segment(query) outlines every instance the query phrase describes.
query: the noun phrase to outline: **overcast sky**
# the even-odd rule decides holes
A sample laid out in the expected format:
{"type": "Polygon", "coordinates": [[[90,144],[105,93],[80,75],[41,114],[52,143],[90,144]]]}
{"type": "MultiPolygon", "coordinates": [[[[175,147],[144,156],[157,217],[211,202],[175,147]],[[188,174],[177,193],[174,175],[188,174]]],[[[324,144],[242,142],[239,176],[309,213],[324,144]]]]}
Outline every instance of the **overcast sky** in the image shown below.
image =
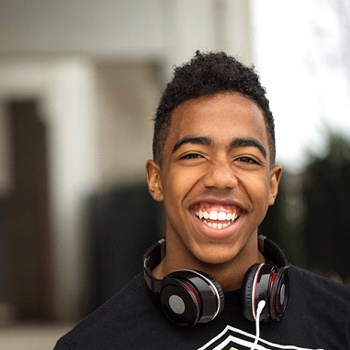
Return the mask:
{"type": "Polygon", "coordinates": [[[338,15],[334,8],[335,4],[338,0],[254,0],[254,31],[256,47],[254,61],[261,77],[263,85],[267,88],[269,98],[276,123],[277,153],[278,161],[292,170],[298,171],[305,165],[307,148],[321,154],[325,149],[325,127],[329,126],[350,136],[350,88],[349,77],[344,66],[344,59],[343,46],[346,39],[348,43],[350,38],[344,38],[344,31],[341,27],[338,15]]]}

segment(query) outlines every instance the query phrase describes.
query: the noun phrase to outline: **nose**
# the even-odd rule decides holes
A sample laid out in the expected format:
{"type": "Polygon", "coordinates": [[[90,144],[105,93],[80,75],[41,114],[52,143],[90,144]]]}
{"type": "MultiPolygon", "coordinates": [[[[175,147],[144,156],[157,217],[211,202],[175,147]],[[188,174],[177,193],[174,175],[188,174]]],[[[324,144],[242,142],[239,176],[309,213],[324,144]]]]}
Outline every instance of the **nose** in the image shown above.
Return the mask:
{"type": "Polygon", "coordinates": [[[202,180],[203,183],[206,187],[211,188],[209,187],[220,189],[231,189],[237,186],[238,182],[237,178],[229,162],[219,162],[221,163],[211,164],[210,167],[205,175],[202,180]]]}

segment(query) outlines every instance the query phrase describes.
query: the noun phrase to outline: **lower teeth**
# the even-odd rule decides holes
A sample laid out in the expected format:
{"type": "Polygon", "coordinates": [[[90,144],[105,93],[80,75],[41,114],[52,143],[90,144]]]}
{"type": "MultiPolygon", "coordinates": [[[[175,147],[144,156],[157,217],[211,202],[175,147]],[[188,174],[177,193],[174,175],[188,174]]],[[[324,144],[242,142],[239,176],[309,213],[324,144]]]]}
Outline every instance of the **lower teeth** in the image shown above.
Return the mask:
{"type": "Polygon", "coordinates": [[[201,221],[207,225],[207,226],[211,228],[220,230],[225,228],[232,224],[234,222],[222,223],[217,223],[209,222],[205,220],[201,221]]]}

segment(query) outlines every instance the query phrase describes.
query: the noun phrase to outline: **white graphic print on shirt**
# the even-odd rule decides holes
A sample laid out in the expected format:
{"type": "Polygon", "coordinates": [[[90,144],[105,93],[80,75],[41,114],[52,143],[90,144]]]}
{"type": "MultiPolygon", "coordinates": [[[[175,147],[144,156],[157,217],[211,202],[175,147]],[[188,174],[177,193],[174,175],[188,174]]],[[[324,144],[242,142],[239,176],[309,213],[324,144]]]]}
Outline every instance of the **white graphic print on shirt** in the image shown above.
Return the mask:
{"type": "MultiPolygon", "coordinates": [[[[255,336],[236,328],[229,326],[227,326],[223,331],[198,350],[250,350],[254,343],[255,336]]],[[[264,340],[260,338],[257,346],[256,347],[257,350],[281,350],[279,349],[287,350],[325,350],[323,349],[313,349],[303,348],[291,345],[280,345],[269,342],[264,340]]]]}

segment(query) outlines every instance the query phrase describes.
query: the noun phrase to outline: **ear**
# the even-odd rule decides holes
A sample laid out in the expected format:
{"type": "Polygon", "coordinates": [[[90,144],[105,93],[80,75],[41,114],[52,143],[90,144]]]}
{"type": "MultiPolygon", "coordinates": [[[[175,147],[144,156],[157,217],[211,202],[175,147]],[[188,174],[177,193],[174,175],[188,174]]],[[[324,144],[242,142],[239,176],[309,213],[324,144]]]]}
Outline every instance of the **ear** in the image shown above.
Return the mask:
{"type": "Polygon", "coordinates": [[[148,160],[146,164],[146,175],[148,186],[149,191],[152,196],[154,200],[159,201],[157,202],[163,201],[163,193],[161,180],[160,171],[160,166],[153,160],[148,160]]]}
{"type": "Polygon", "coordinates": [[[282,173],[282,168],[280,165],[276,165],[272,168],[270,176],[270,182],[269,201],[269,206],[272,206],[275,202],[278,192],[278,188],[280,180],[282,173]]]}

